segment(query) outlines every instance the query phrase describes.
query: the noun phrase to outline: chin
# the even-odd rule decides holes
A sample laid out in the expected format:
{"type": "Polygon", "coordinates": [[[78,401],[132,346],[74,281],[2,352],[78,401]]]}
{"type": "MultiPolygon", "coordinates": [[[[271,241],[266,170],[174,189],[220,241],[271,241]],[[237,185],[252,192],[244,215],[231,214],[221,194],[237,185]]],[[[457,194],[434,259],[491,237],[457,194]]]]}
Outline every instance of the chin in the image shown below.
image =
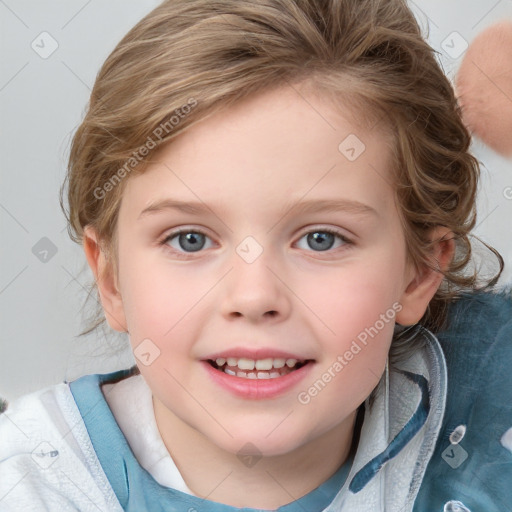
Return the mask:
{"type": "Polygon", "coordinates": [[[277,433],[268,435],[273,429],[268,429],[264,433],[259,430],[252,431],[245,429],[241,429],[240,432],[229,431],[234,437],[224,437],[220,439],[209,437],[209,440],[215,444],[221,449],[235,455],[241,459],[251,456],[255,458],[262,457],[271,457],[285,455],[296,450],[306,443],[306,440],[292,438],[290,432],[285,429],[279,434],[277,433]]]}

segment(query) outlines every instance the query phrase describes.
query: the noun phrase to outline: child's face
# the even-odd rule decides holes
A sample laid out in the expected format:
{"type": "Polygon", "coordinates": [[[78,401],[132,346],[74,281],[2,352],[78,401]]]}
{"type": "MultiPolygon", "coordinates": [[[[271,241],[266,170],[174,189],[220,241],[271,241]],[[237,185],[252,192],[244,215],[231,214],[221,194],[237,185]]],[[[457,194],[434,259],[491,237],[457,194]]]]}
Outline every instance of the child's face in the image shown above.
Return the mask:
{"type": "Polygon", "coordinates": [[[155,409],[187,428],[196,429],[217,446],[235,453],[248,441],[266,455],[288,453],[316,439],[345,428],[353,419],[355,410],[373,390],[383,372],[395,322],[411,315],[408,285],[416,276],[406,264],[406,245],[394,200],[386,139],[377,131],[359,130],[323,100],[287,87],[260,95],[205,120],[183,134],[153,157],[157,161],[142,175],[130,177],[123,196],[118,219],[119,297],[109,304],[110,315],[127,328],[142,373],[154,393],[155,409]],[[215,369],[206,361],[220,354],[239,356],[261,351],[255,359],[290,358],[313,361],[286,377],[257,380],[232,377],[215,369]],[[169,208],[142,213],[149,205],[165,200],[198,204],[206,210],[202,213],[169,208]],[[304,202],[320,206],[322,201],[348,202],[339,210],[300,211],[292,207],[304,202]],[[162,240],[178,230],[206,235],[175,236],[160,246],[162,240]],[[325,232],[334,229],[348,241],[325,232]]]}

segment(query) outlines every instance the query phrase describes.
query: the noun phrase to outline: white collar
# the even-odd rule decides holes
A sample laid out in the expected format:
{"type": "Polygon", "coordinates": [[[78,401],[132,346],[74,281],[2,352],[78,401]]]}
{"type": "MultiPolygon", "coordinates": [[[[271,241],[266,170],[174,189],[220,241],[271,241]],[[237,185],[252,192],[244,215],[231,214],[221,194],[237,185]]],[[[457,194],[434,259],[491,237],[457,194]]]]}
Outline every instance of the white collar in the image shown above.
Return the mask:
{"type": "Polygon", "coordinates": [[[358,447],[352,467],[344,486],[325,512],[352,512],[373,510],[383,512],[411,512],[429,461],[432,456],[441,427],[446,404],[447,382],[446,362],[439,341],[430,331],[418,326],[417,335],[423,337],[426,345],[389,373],[389,392],[386,400],[386,380],[384,376],[380,381],[376,398],[371,408],[365,402],[365,414],[358,447]]]}
{"type": "Polygon", "coordinates": [[[154,414],[151,389],[140,374],[122,380],[114,384],[106,384],[101,387],[106,400],[118,424],[139,464],[160,484],[195,496],[193,492],[189,489],[177,467],[170,455],[159,433],[154,414]]]}

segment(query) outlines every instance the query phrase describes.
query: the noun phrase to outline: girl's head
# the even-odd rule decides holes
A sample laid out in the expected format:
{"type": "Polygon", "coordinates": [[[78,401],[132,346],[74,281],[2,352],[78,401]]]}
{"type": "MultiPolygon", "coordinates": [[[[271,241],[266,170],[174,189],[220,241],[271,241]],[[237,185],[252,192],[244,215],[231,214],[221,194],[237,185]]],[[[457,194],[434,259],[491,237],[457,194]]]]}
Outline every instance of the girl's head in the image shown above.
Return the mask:
{"type": "MultiPolygon", "coordinates": [[[[105,315],[113,329],[129,332],[133,348],[149,355],[141,366],[159,403],[226,447],[235,448],[217,424],[204,424],[204,410],[194,409],[184,389],[208,404],[215,403],[218,391],[206,389],[205,361],[247,350],[280,351],[315,361],[309,370],[311,382],[325,371],[337,372],[332,384],[288,433],[286,439],[262,436],[276,424],[267,400],[254,402],[230,424],[230,406],[247,407],[238,397],[218,404],[232,432],[265,442],[269,453],[288,450],[308,433],[312,437],[340,425],[370,393],[380,377],[393,336],[394,321],[406,325],[418,322],[435,331],[444,324],[446,303],[457,289],[474,286],[476,277],[463,274],[472,254],[468,236],[474,225],[478,163],[468,151],[471,138],[462,123],[454,93],[404,0],[263,0],[174,0],[164,2],[131,30],[107,59],[97,78],[86,117],[74,136],[69,163],[69,221],[73,239],[83,242],[98,283],[105,315]],[[322,200],[359,202],[341,210],[305,211],[299,203],[322,200]],[[182,207],[155,212],[157,202],[167,199],[183,201],[182,207]],[[178,228],[203,235],[176,236],[178,228]],[[334,228],[342,238],[324,233],[334,228]],[[341,412],[329,415],[335,403],[341,412]],[[191,202],[205,210],[198,214],[191,202]]],[[[275,410],[283,413],[286,395],[273,399],[275,410]]]]}

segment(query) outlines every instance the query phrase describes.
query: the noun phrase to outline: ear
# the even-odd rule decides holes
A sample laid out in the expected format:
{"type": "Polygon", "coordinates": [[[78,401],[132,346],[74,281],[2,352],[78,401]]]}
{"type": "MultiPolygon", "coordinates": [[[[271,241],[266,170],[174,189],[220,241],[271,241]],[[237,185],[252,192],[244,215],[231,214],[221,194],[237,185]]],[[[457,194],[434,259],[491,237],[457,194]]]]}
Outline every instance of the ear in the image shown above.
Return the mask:
{"type": "Polygon", "coordinates": [[[126,321],[121,294],[118,289],[117,279],[113,270],[113,266],[100,243],[99,238],[94,228],[90,226],[84,227],[83,244],[84,250],[89,265],[94,275],[106,319],[111,328],[120,332],[127,332],[126,321]]]}
{"type": "MultiPolygon", "coordinates": [[[[402,309],[396,316],[396,322],[404,326],[416,324],[424,315],[429,303],[434,296],[444,278],[443,274],[427,267],[422,269],[412,271],[409,277],[406,288],[402,295],[400,302],[402,309]]],[[[439,226],[430,230],[429,239],[435,242],[430,259],[432,266],[442,270],[446,270],[451,262],[453,258],[455,250],[455,243],[453,239],[453,233],[447,228],[439,226]]]]}

